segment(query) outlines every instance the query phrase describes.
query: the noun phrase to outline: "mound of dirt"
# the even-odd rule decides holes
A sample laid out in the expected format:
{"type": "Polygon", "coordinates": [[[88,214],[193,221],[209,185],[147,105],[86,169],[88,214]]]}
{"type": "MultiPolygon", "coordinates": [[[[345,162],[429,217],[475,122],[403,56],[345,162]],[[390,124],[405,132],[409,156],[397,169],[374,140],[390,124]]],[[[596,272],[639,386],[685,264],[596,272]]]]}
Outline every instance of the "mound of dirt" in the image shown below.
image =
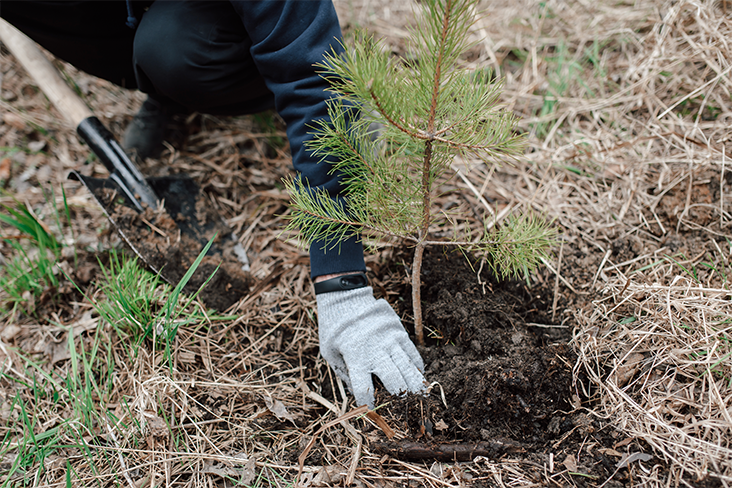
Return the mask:
{"type": "Polygon", "coordinates": [[[105,187],[95,188],[94,195],[125,241],[153,272],[159,272],[162,278],[173,286],[177,285],[191,267],[207,242],[214,238],[213,244],[182,290],[189,295],[201,290],[199,296],[208,307],[221,311],[227,309],[248,293],[251,283],[250,274],[243,269],[235,248],[237,243],[232,237],[231,231],[217,214],[208,206],[192,181],[181,178],[150,179],[151,185],[158,195],[165,195],[165,208],[158,209],[146,208],[143,213],[139,213],[125,204],[116,190],[105,187]]]}
{"type": "MultiPolygon", "coordinates": [[[[552,293],[546,290],[530,290],[522,282],[500,281],[491,276],[486,267],[479,274],[480,262],[469,263],[461,253],[446,253],[439,249],[426,252],[423,277],[424,323],[430,334],[429,344],[420,351],[425,361],[425,376],[431,384],[429,396],[410,395],[402,397],[380,394],[376,404],[386,404],[377,411],[390,423],[409,435],[405,440],[376,442],[374,446],[378,452],[406,460],[469,460],[478,455],[496,459],[504,455],[511,455],[544,466],[552,453],[560,462],[572,453],[563,451],[567,447],[591,440],[597,447],[590,458],[584,454],[572,470],[606,480],[615,470],[615,461],[610,460],[602,449],[613,449],[615,432],[580,411],[580,398],[573,385],[572,367],[576,358],[568,343],[572,336],[569,328],[550,325],[552,293]]],[[[410,296],[406,288],[402,296],[410,296]]]]}

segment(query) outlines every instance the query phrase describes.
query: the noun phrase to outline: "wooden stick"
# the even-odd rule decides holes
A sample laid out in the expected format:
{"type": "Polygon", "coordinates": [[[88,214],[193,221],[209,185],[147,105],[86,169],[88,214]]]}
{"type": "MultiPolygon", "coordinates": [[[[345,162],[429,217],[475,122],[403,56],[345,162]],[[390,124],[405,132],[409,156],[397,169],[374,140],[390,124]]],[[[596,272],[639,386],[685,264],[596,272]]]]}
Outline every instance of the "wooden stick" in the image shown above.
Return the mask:
{"type": "Polygon", "coordinates": [[[19,30],[4,20],[0,18],[0,39],[22,65],[42,91],[65,118],[76,128],[82,120],[92,116],[92,113],[76,93],[61,78],[57,70],[39,49],[35,43],[19,30]]]}
{"type": "Polygon", "coordinates": [[[418,461],[433,460],[450,462],[451,461],[470,461],[479,455],[488,458],[497,458],[507,453],[524,452],[523,446],[510,440],[494,440],[487,442],[460,444],[428,444],[408,441],[394,442],[379,442],[372,444],[373,449],[380,454],[389,456],[406,461],[418,461]]]}

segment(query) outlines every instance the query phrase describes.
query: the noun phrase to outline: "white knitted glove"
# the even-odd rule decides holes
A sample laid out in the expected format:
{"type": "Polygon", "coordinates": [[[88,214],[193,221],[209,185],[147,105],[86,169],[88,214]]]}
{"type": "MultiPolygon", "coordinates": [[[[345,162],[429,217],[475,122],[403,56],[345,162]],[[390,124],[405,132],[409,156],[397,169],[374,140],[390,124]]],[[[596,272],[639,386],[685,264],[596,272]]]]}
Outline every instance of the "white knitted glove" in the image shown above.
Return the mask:
{"type": "Polygon", "coordinates": [[[392,394],[407,392],[419,393],[426,390],[425,380],[422,373],[424,369],[422,358],[403,327],[398,316],[384,299],[375,300],[371,286],[356,289],[316,294],[318,311],[320,350],[322,355],[341,379],[347,383],[359,406],[364,404],[374,408],[374,389],[371,374],[378,376],[385,388],[392,394]]]}

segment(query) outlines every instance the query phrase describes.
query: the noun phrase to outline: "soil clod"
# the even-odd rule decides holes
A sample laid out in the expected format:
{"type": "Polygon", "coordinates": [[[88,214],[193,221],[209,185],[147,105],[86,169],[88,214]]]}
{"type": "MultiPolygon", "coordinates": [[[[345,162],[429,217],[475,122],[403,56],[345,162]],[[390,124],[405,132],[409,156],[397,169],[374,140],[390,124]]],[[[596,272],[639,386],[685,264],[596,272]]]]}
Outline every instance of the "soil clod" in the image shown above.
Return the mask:
{"type": "Polygon", "coordinates": [[[244,270],[235,250],[237,242],[230,238],[231,231],[222,220],[205,202],[192,181],[184,178],[161,178],[150,180],[151,185],[163,199],[165,208],[155,209],[147,208],[141,215],[128,206],[113,187],[102,186],[92,189],[95,197],[126,242],[139,257],[155,272],[159,272],[165,281],[175,286],[181,281],[208,241],[214,240],[213,244],[183,289],[187,294],[193,294],[200,290],[199,296],[208,307],[221,311],[226,310],[247,294],[250,288],[251,280],[249,273],[244,270]]]}

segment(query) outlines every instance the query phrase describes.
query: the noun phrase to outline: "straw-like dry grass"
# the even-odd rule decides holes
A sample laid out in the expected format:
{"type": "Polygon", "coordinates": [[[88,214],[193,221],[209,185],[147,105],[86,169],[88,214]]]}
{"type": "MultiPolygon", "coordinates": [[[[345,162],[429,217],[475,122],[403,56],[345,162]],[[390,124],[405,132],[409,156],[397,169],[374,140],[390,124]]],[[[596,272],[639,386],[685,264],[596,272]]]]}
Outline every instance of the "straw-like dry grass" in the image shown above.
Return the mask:
{"type": "Polygon", "coordinates": [[[700,479],[708,470],[728,476],[732,451],[732,421],[729,410],[732,349],[730,345],[730,313],[729,292],[723,289],[706,287],[678,276],[669,283],[631,283],[623,290],[619,283],[606,286],[607,299],[595,301],[596,306],[576,340],[581,349],[583,365],[593,383],[602,386],[598,396],[602,410],[616,420],[623,430],[646,440],[681,468],[688,470],[700,479]]]}
{"type": "MultiPolygon", "coordinates": [[[[574,262],[588,266],[585,283],[574,282],[574,288],[591,292],[592,305],[578,312],[579,325],[574,343],[580,354],[577,372],[589,376],[584,386],[598,402],[598,412],[609,417],[624,431],[643,439],[672,463],[672,471],[686,472],[697,480],[712,472],[726,484],[732,481],[732,402],[732,354],[729,317],[729,259],[732,251],[727,240],[730,212],[726,164],[729,124],[730,19],[723,2],[679,2],[672,4],[636,4],[631,12],[599,4],[595,10],[580,4],[564,7],[573,10],[572,21],[555,26],[554,36],[576,39],[573,59],[565,63],[564,83],[571,77],[573,62],[581,63],[594,43],[606,44],[594,80],[581,76],[568,83],[552,115],[533,118],[549,129],[532,159],[585,172],[580,178],[558,173],[545,178],[537,189],[536,205],[554,215],[566,230],[567,244],[576,252],[596,255],[592,260],[576,255],[574,262]]],[[[542,82],[552,85],[550,71],[542,82]]]]}
{"type": "MultiPolygon", "coordinates": [[[[469,226],[480,227],[479,218],[533,209],[553,218],[563,233],[561,248],[536,281],[555,288],[553,312],[558,322],[575,326],[577,389],[590,396],[592,414],[613,421],[622,435],[643,439],[657,458],[628,466],[635,486],[676,486],[709,476],[726,486],[732,483],[732,340],[729,282],[732,277],[732,246],[727,239],[732,211],[728,177],[732,8],[726,1],[546,2],[496,0],[484,4],[486,12],[474,26],[475,45],[465,63],[492,68],[505,79],[504,102],[523,118],[520,126],[530,134],[528,157],[516,166],[476,165],[453,181],[462,191],[469,226]]],[[[381,432],[366,419],[333,421],[351,410],[347,398],[319,355],[306,253],[280,236],[287,200],[278,181],[290,170],[281,127],[273,132],[251,118],[222,119],[203,116],[188,120],[197,129],[163,156],[163,164],[146,163],[146,173],[185,172],[198,179],[248,249],[259,286],[231,312],[236,319],[212,320],[179,330],[170,360],[148,340],[133,357],[113,328],[95,315],[89,301],[104,298],[92,283],[83,297],[65,289],[66,303],[37,303],[44,317],[6,317],[0,336],[0,481],[12,486],[93,486],[233,486],[235,482],[256,486],[292,486],[299,468],[297,456],[324,424],[304,465],[300,481],[307,486],[354,484],[371,487],[413,483],[428,486],[618,485],[613,481],[574,477],[547,462],[541,465],[516,458],[428,466],[382,458],[369,450],[369,442],[381,432]],[[96,346],[99,351],[87,373],[80,354],[88,358],[96,346]]],[[[117,244],[113,234],[94,231],[108,224],[85,190],[64,178],[70,168],[103,176],[99,163],[87,162],[87,151],[5,51],[0,52],[1,159],[10,158],[10,192],[50,223],[52,211],[40,188],[65,188],[74,219],[60,237],[79,249],[99,250],[117,244]]],[[[396,52],[402,52],[412,4],[357,0],[336,2],[344,27],[364,27],[386,37],[396,52]]],[[[93,110],[118,134],[143,98],[67,68],[93,110]]],[[[391,298],[400,278],[379,273],[392,248],[383,244],[367,261],[377,277],[376,288],[391,298]]]]}

